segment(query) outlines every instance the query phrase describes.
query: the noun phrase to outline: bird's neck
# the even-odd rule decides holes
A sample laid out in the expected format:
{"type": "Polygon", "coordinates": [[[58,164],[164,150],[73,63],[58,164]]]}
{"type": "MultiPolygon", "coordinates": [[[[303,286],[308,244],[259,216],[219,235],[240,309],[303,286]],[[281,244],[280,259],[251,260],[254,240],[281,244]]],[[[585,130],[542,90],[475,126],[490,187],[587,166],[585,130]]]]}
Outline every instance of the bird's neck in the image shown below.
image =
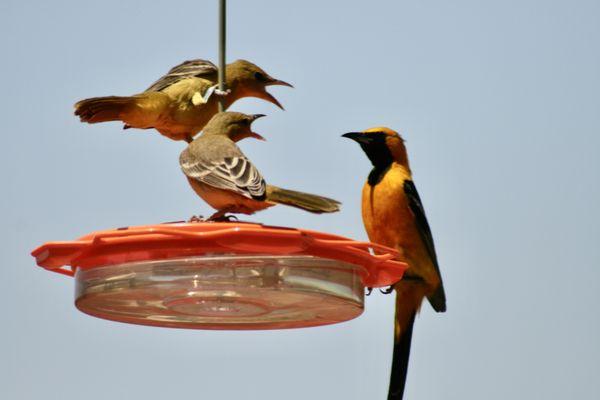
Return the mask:
{"type": "Polygon", "coordinates": [[[387,171],[395,164],[403,168],[410,174],[410,169],[407,154],[404,149],[394,148],[390,149],[385,145],[377,146],[361,145],[373,166],[368,178],[368,183],[373,186],[380,182],[387,171]]]}
{"type": "Polygon", "coordinates": [[[374,166],[370,173],[369,173],[367,181],[370,186],[374,186],[381,182],[385,176],[391,169],[398,170],[398,169],[402,171],[402,175],[409,177],[411,176],[411,172],[409,168],[394,161],[387,165],[383,165],[385,164],[374,166]]]}

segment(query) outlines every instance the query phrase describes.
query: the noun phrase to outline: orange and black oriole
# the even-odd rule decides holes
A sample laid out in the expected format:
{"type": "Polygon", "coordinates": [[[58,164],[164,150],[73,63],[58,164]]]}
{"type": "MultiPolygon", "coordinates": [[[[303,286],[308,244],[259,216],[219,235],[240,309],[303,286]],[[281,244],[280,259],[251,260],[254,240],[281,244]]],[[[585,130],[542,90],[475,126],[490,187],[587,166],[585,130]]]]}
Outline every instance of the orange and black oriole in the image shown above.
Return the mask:
{"type": "Polygon", "coordinates": [[[79,116],[82,122],[95,123],[110,121],[121,121],[125,123],[124,128],[155,129],[170,139],[191,142],[196,135],[218,111],[219,102],[222,97],[226,109],[237,100],[246,97],[256,97],[272,103],[283,109],[278,100],[265,89],[269,86],[278,85],[293,87],[286,82],[273,78],[258,66],[246,60],[238,60],[227,65],[225,82],[226,92],[217,91],[218,68],[209,61],[197,59],[185,62],[172,68],[169,72],[154,83],[144,92],[130,96],[114,96],[98,97],[82,100],[75,104],[75,115],[79,116]]]}
{"type": "Polygon", "coordinates": [[[372,242],[398,249],[402,261],[408,263],[409,267],[402,280],[393,285],[396,295],[394,348],[388,399],[401,399],[404,391],[408,365],[412,333],[415,316],[425,296],[436,312],[446,312],[446,300],[432,235],[421,200],[413,181],[404,140],[397,132],[385,127],[379,127],[360,132],[353,132],[342,135],[357,142],[370,160],[373,167],[362,190],[362,217],[369,238],[372,242]]]}

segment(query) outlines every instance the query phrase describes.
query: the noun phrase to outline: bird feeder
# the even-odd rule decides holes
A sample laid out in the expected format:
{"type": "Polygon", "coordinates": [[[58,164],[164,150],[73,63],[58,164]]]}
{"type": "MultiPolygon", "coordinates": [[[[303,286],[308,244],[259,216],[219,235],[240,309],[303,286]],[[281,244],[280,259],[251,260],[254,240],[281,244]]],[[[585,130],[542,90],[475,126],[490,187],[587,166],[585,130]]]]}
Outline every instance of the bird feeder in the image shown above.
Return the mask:
{"type": "MultiPolygon", "coordinates": [[[[296,328],[338,323],[355,318],[363,312],[365,288],[389,286],[400,280],[407,265],[397,260],[398,251],[380,245],[352,240],[335,235],[300,229],[267,226],[253,223],[211,222],[196,222],[141,226],[94,232],[73,241],[47,243],[32,251],[38,265],[48,270],[75,277],[75,306],[83,312],[100,318],[134,324],[191,329],[228,329],[239,330],[296,328]]],[[[225,0],[219,0],[219,90],[224,93],[225,71],[225,0]]],[[[222,98],[219,110],[225,110],[222,98]]]]}
{"type": "Polygon", "coordinates": [[[367,242],[361,242],[330,234],[306,230],[236,222],[196,222],[141,226],[94,232],[73,241],[47,243],[32,251],[38,265],[48,270],[75,277],[75,305],[80,311],[100,318],[134,324],[179,328],[240,330],[296,328],[338,323],[355,318],[363,312],[365,287],[382,287],[390,285],[400,280],[407,264],[394,260],[398,255],[395,250],[367,242]]]}

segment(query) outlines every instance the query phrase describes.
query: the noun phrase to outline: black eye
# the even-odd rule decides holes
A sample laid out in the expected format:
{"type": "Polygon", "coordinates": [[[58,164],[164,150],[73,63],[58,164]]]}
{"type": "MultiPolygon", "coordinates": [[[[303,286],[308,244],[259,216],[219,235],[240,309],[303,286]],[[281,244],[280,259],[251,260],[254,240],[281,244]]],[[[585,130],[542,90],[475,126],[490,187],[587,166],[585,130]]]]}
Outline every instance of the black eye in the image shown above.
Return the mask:
{"type": "Polygon", "coordinates": [[[257,81],[263,82],[267,81],[266,75],[260,72],[255,72],[254,76],[257,81]]]}

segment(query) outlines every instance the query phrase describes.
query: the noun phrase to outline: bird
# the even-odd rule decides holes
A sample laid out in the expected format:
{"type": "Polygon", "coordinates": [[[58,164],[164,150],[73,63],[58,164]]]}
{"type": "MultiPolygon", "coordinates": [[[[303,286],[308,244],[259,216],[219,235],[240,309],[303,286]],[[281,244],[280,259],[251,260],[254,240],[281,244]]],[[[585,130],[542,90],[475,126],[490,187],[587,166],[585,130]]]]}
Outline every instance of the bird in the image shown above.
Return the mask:
{"type": "Polygon", "coordinates": [[[237,146],[236,142],[249,137],[264,140],[262,136],[252,131],[251,124],[264,114],[248,115],[236,112],[222,112],[215,115],[208,123],[200,135],[181,153],[179,161],[182,170],[196,194],[217,211],[208,220],[213,221],[227,219],[226,213],[239,213],[249,215],[277,204],[283,204],[319,214],[339,211],[341,203],[329,198],[286,189],[267,184],[259,171],[237,146]]]}
{"type": "Polygon", "coordinates": [[[227,90],[222,92],[217,89],[218,69],[211,61],[197,59],[186,61],[174,67],[143,92],[132,96],[113,96],[89,98],[76,103],[74,113],[80,120],[91,124],[109,121],[121,121],[125,123],[124,128],[155,129],[163,135],[173,140],[184,140],[190,143],[194,137],[219,110],[219,100],[223,100],[225,109],[239,99],[246,97],[254,97],[268,101],[283,109],[279,101],[265,89],[269,86],[279,85],[293,87],[290,83],[273,78],[258,66],[246,60],[237,60],[227,65],[225,85],[227,90]]]}
{"type": "Polygon", "coordinates": [[[376,127],[359,132],[349,132],[342,136],[358,143],[373,165],[362,190],[362,218],[369,240],[398,250],[400,260],[406,262],[409,266],[402,280],[394,284],[387,293],[396,290],[394,343],[388,400],[395,399],[402,399],[406,381],[414,320],[421,306],[423,300],[426,296],[436,312],[446,312],[446,298],[431,230],[427,220],[423,205],[413,180],[404,139],[396,132],[386,127],[376,127]]]}

